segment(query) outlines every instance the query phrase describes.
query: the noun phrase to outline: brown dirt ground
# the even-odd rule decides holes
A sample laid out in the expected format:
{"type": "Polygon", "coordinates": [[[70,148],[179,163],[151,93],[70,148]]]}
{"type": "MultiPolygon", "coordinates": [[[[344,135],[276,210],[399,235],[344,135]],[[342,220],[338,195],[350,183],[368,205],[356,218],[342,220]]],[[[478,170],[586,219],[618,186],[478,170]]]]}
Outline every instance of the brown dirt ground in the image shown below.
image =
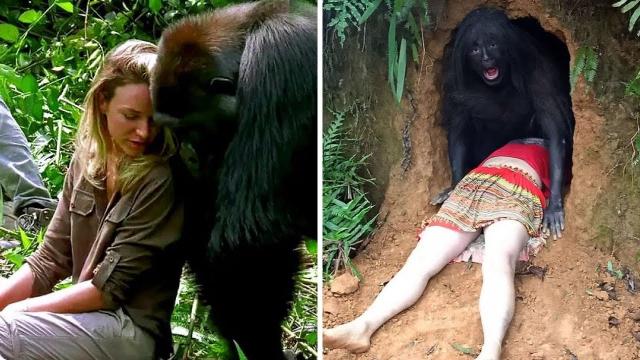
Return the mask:
{"type": "MultiPolygon", "coordinates": [[[[634,338],[632,331],[640,331],[640,324],[627,317],[629,310],[640,310],[640,295],[632,295],[626,291],[622,282],[595,270],[606,266],[612,255],[597,249],[594,240],[600,234],[593,224],[594,206],[600,205],[616,165],[612,159],[611,128],[606,128],[605,111],[581,80],[572,97],[576,122],[573,179],[571,190],[566,199],[567,228],[562,239],[550,242],[534,260],[534,264],[550,267],[544,281],[531,276],[519,276],[516,281],[517,298],[515,315],[504,344],[503,359],[570,359],[569,351],[580,359],[640,359],[640,342],[634,338]],[[596,289],[600,281],[614,282],[619,300],[599,300],[587,292],[596,289]],[[607,321],[611,315],[622,321],[619,325],[610,327],[607,321]]],[[[430,54],[420,70],[411,69],[407,75],[417,116],[411,128],[412,166],[403,175],[397,153],[389,159],[375,160],[378,168],[387,165],[383,201],[380,210],[380,226],[368,245],[354,260],[363,277],[359,290],[351,295],[335,297],[339,306],[336,314],[324,313],[324,327],[330,327],[353,319],[371,303],[382,287],[399,269],[415,245],[417,230],[424,218],[436,212],[437,208],[428,204],[428,199],[447,185],[450,178],[447,161],[445,132],[438,126],[439,92],[435,77],[444,46],[448,40],[450,32],[470,10],[482,4],[492,4],[504,7],[512,17],[535,16],[543,26],[566,42],[572,57],[579,46],[571,35],[540,1],[450,1],[435,32],[429,38],[426,53],[430,54]]],[[[481,285],[480,265],[453,264],[448,266],[430,282],[423,297],[413,306],[386,324],[373,336],[371,349],[364,354],[354,355],[342,350],[324,350],[324,359],[454,359],[466,356],[452,348],[453,343],[468,345],[478,350],[483,341],[477,303],[481,285]]],[[[382,125],[372,131],[382,138],[379,128],[399,139],[404,121],[412,115],[411,106],[405,99],[401,109],[380,97],[373,102],[370,110],[382,125]]],[[[383,69],[368,78],[372,89],[388,90],[383,69]]],[[[334,297],[325,285],[324,300],[334,297]]],[[[355,82],[355,75],[344,75],[355,82]]]]}

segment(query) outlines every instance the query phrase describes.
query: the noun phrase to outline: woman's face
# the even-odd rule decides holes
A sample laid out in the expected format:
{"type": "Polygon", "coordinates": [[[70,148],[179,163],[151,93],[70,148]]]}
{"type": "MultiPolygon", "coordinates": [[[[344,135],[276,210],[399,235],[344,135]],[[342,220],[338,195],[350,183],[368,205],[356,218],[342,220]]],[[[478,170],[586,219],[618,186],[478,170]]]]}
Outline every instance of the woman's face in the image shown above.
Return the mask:
{"type": "Polygon", "coordinates": [[[152,105],[148,85],[143,83],[137,84],[128,84],[120,86],[115,89],[114,94],[110,101],[100,100],[100,110],[106,117],[108,135],[112,141],[113,147],[109,149],[109,152],[117,154],[123,153],[131,157],[135,157],[143,154],[148,145],[153,141],[158,131],[157,127],[152,124],[152,105]]]}

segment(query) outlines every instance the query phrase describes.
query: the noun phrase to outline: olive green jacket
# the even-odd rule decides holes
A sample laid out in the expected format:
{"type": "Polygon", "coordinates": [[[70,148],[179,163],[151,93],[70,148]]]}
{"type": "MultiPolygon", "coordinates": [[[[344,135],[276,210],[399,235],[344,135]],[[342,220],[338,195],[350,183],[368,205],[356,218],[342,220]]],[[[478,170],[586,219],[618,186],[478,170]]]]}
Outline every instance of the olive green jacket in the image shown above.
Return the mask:
{"type": "Polygon", "coordinates": [[[147,331],[156,338],[159,354],[167,354],[171,345],[170,319],[174,304],[184,257],[178,245],[183,223],[183,204],[175,199],[174,181],[168,165],[157,166],[148,173],[134,189],[125,194],[115,193],[111,200],[107,199],[106,191],[95,187],[82,176],[79,162],[74,159],[66,176],[62,197],[45,235],[44,242],[33,255],[26,259],[35,276],[32,297],[50,292],[55,284],[71,275],[73,283],[89,280],[101,291],[106,309],[122,308],[138,326],[147,331]]]}

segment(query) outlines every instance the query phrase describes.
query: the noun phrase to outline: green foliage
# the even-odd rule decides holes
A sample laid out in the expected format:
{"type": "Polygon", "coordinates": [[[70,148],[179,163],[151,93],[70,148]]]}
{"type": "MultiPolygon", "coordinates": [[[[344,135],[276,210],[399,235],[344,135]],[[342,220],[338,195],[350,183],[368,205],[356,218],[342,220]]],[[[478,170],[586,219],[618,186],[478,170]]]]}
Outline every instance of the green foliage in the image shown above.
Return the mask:
{"type": "Polygon", "coordinates": [[[351,253],[364,237],[372,231],[374,222],[376,217],[369,214],[374,207],[366,197],[362,189],[364,183],[373,183],[373,179],[365,178],[357,174],[365,169],[368,155],[361,156],[355,155],[348,157],[348,143],[355,140],[348,139],[344,127],[345,113],[330,111],[334,115],[334,119],[323,136],[323,252],[324,272],[333,274],[342,263],[360,278],[360,275],[351,262],[350,257],[351,253]]]}
{"type": "MultiPolygon", "coordinates": [[[[359,32],[361,23],[360,21],[363,16],[372,3],[367,0],[326,0],[323,4],[323,9],[332,13],[332,15],[327,27],[334,28],[340,40],[340,44],[343,45],[346,38],[346,32],[349,27],[355,27],[359,32]]],[[[376,0],[377,4],[380,4],[381,0],[376,0]]]]}
{"type": "Polygon", "coordinates": [[[177,359],[188,358],[199,358],[210,357],[218,359],[224,359],[229,357],[230,351],[229,345],[215,334],[215,329],[210,328],[208,320],[208,308],[204,306],[199,306],[197,299],[197,290],[192,273],[184,271],[181,280],[180,287],[175,307],[173,312],[171,324],[174,342],[174,347],[177,359]]]}
{"type": "Polygon", "coordinates": [[[312,252],[302,250],[304,261],[307,265],[297,274],[293,304],[289,315],[282,325],[284,332],[284,336],[283,341],[286,348],[291,349],[297,353],[302,353],[304,358],[313,359],[317,358],[317,305],[318,273],[317,256],[312,252]]]}
{"type": "Polygon", "coordinates": [[[408,46],[411,51],[412,58],[414,62],[419,62],[419,58],[418,49],[423,47],[421,29],[424,27],[429,27],[430,23],[428,14],[429,10],[427,0],[386,0],[389,11],[388,16],[390,24],[388,34],[388,65],[389,71],[388,78],[396,102],[400,103],[402,96],[406,71],[408,46]],[[398,49],[397,40],[398,35],[400,39],[400,46],[398,49]],[[399,26],[403,26],[400,32],[398,29],[399,26]]]}
{"type": "MultiPolygon", "coordinates": [[[[230,349],[238,346],[234,343],[228,344],[216,335],[215,329],[208,319],[209,308],[198,303],[196,294],[197,290],[192,274],[185,270],[182,277],[179,291],[171,322],[177,359],[185,358],[192,359],[206,358],[223,359],[229,358],[230,349]]],[[[306,247],[300,250],[306,265],[296,276],[295,292],[291,312],[282,325],[284,332],[283,342],[285,347],[292,350],[303,354],[305,358],[317,358],[316,348],[317,344],[317,266],[316,257],[313,253],[305,251],[306,247]]],[[[313,247],[315,240],[306,239],[307,246],[313,247]]]]}
{"type": "Polygon", "coordinates": [[[626,85],[625,92],[627,95],[640,96],[640,70],[631,81],[626,85]]]}
{"type": "Polygon", "coordinates": [[[20,240],[20,246],[7,250],[2,253],[2,257],[10,262],[10,272],[14,272],[22,266],[25,258],[29,256],[37,247],[37,246],[43,242],[44,234],[44,229],[42,229],[36,234],[32,234],[26,233],[23,229],[19,228],[18,231],[13,232],[2,228],[2,232],[5,232],[9,235],[20,240]]]}
{"type": "Polygon", "coordinates": [[[8,42],[13,43],[17,41],[19,36],[19,31],[17,27],[11,24],[0,24],[0,39],[4,40],[8,42]]]}
{"type": "MultiPolygon", "coordinates": [[[[635,0],[631,1],[627,0],[621,0],[611,5],[614,7],[622,7],[621,12],[626,13],[634,10],[631,14],[628,29],[629,32],[633,31],[636,24],[640,16],[640,0],[635,0]]],[[[625,95],[640,96],[640,69],[631,81],[625,85],[625,95]]],[[[634,154],[640,153],[640,137],[637,133],[632,140],[635,149],[634,154]]],[[[631,162],[637,166],[640,162],[640,155],[635,155],[631,162]]],[[[640,36],[640,29],[636,34],[636,36],[640,36]]]]}
{"type": "MultiPolygon", "coordinates": [[[[423,47],[421,29],[430,25],[427,0],[384,0],[387,7],[386,17],[389,21],[388,38],[388,79],[395,101],[400,103],[403,94],[407,63],[407,57],[410,50],[413,62],[419,62],[419,48],[423,47]]],[[[326,27],[335,29],[342,45],[345,41],[348,28],[352,27],[359,31],[361,26],[378,10],[383,0],[376,0],[372,2],[365,0],[327,0],[324,4],[324,9],[330,11],[329,21],[326,27]]]]}
{"type": "Polygon", "coordinates": [[[575,62],[573,68],[571,69],[570,76],[571,91],[573,92],[576,83],[580,75],[582,75],[588,84],[593,84],[599,63],[599,58],[597,53],[592,47],[580,47],[577,52],[575,62]]]}
{"type": "MultiPolygon", "coordinates": [[[[622,0],[617,2],[612,5],[614,7],[622,7],[621,12],[626,13],[635,8],[635,10],[631,14],[629,22],[628,31],[631,32],[634,28],[637,21],[640,17],[640,0],[622,0]]],[[[636,32],[636,36],[640,36],[640,31],[636,32]]]]}
{"type": "Polygon", "coordinates": [[[614,266],[612,261],[610,259],[607,263],[607,266],[606,271],[611,275],[619,279],[622,279],[624,276],[622,269],[616,269],[614,266]]]}

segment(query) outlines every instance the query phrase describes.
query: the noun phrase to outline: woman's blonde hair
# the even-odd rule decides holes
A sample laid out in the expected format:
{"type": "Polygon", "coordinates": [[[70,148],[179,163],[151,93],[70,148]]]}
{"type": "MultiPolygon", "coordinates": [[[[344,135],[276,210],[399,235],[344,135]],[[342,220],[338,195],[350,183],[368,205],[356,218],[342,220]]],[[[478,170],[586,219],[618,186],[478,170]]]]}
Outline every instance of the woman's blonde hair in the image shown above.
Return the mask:
{"type": "MultiPolygon", "coordinates": [[[[128,40],[115,48],[106,55],[104,62],[93,81],[84,101],[84,112],[80,122],[76,140],[76,156],[82,167],[83,176],[92,184],[99,188],[105,187],[108,141],[110,141],[107,131],[105,115],[99,110],[101,98],[108,102],[113,98],[116,88],[129,84],[149,84],[151,73],[156,60],[157,52],[157,46],[149,42],[137,40],[128,40]]],[[[124,156],[119,162],[117,168],[118,172],[116,186],[122,193],[126,193],[156,165],[160,162],[165,161],[176,152],[176,143],[172,133],[167,127],[162,127],[154,140],[147,148],[144,154],[134,158],[124,156]]]]}

